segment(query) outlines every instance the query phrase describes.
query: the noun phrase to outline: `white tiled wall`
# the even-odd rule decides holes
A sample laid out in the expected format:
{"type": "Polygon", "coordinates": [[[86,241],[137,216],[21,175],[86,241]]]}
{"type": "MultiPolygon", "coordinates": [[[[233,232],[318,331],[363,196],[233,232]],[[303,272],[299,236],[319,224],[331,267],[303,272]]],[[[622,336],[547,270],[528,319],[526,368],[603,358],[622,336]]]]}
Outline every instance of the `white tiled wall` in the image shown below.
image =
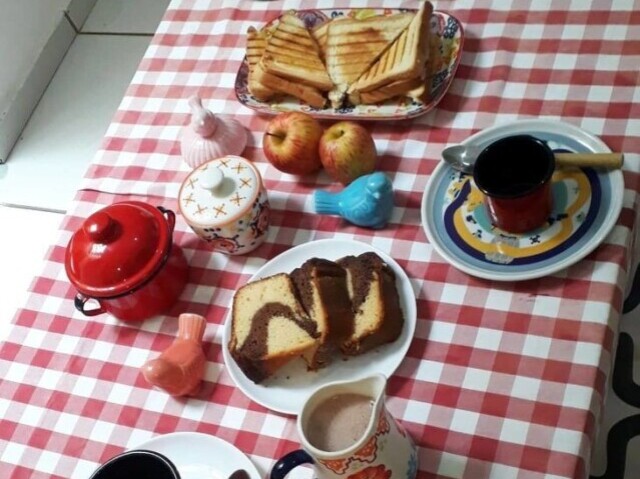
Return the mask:
{"type": "MultiPolygon", "coordinates": [[[[40,271],[48,248],[56,238],[59,224],[107,128],[170,0],[47,0],[22,0],[18,2],[0,2],[0,28],[8,17],[8,8],[20,3],[47,10],[50,19],[55,12],[67,11],[68,17],[60,13],[65,29],[71,32],[68,49],[63,57],[48,59],[55,63],[53,77],[44,82],[46,87],[6,163],[0,165],[0,297],[0,342],[4,337],[17,309],[21,304],[32,280],[40,271]]],[[[37,34],[23,29],[21,35],[37,34]]]]}
{"type": "Polygon", "coordinates": [[[44,2],[37,0],[24,0],[22,1],[5,1],[0,4],[0,56],[2,63],[0,70],[0,163],[6,159],[17,137],[30,115],[76,34],[66,18],[64,12],[69,0],[55,0],[44,2]]]}
{"type": "Polygon", "coordinates": [[[153,34],[157,27],[169,3],[169,0],[99,0],[83,27],[82,32],[137,33],[144,33],[153,34]],[[144,11],[144,15],[139,14],[144,11]]]}
{"type": "Polygon", "coordinates": [[[7,163],[0,166],[2,177],[0,181],[0,202],[61,211],[66,210],[88,165],[95,153],[150,40],[147,36],[78,35],[73,43],[15,146],[7,163]]]}

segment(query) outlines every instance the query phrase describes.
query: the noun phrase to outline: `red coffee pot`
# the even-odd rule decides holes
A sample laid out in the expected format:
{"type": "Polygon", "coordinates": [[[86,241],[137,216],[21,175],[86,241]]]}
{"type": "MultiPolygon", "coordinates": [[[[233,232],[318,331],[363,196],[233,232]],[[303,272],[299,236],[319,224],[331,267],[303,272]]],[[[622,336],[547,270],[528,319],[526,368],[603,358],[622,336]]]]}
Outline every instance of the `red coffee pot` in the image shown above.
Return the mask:
{"type": "Polygon", "coordinates": [[[156,208],[143,202],[130,201],[112,204],[91,215],[73,235],[66,249],[65,266],[67,276],[79,292],[75,299],[76,308],[89,317],[107,312],[123,321],[138,321],[167,311],[177,300],[187,282],[188,266],[181,248],[171,240],[175,224],[175,214],[170,210],[160,207],[156,208]],[[86,302],[91,299],[98,303],[98,308],[86,309],[86,302]]]}

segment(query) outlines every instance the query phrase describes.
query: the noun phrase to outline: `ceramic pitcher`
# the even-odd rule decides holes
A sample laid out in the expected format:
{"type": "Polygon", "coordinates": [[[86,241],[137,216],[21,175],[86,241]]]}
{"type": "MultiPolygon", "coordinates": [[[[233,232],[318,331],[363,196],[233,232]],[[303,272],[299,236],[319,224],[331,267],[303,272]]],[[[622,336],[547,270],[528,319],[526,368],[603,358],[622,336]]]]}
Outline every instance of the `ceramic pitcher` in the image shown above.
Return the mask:
{"type": "Polygon", "coordinates": [[[391,416],[385,405],[386,378],[382,375],[376,375],[356,381],[333,382],[321,387],[309,397],[297,419],[297,428],[302,448],[286,455],[277,462],[271,472],[271,479],[282,479],[294,468],[302,464],[314,464],[316,476],[320,479],[414,479],[417,471],[417,449],[411,438],[400,424],[391,416]],[[368,396],[373,402],[371,413],[366,430],[359,440],[342,450],[329,452],[318,449],[309,440],[310,416],[319,405],[337,395],[350,393],[368,396]]]}

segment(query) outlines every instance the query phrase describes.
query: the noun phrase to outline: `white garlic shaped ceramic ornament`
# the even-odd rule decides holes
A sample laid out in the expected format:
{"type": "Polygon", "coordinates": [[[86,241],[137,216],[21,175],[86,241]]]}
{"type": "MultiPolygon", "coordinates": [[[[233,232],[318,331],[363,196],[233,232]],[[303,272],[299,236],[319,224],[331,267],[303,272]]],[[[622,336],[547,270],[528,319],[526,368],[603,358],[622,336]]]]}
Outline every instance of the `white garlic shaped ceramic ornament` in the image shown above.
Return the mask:
{"type": "Polygon", "coordinates": [[[181,140],[181,152],[185,161],[191,168],[195,168],[213,159],[229,155],[240,155],[246,146],[247,142],[247,133],[244,127],[235,119],[216,116],[209,110],[203,107],[201,98],[195,95],[189,98],[189,103],[191,110],[191,119],[189,124],[184,127],[181,140]]]}

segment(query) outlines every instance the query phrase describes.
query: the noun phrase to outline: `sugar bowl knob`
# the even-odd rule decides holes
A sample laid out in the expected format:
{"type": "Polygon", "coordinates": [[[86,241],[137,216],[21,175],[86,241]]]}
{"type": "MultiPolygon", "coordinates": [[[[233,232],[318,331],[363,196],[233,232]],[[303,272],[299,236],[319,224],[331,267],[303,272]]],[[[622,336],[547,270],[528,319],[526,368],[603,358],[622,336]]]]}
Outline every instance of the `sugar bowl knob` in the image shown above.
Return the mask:
{"type": "Polygon", "coordinates": [[[205,171],[203,171],[200,177],[200,186],[206,190],[210,191],[213,194],[220,189],[221,186],[225,179],[224,174],[220,168],[215,167],[213,168],[209,168],[205,171]]]}

